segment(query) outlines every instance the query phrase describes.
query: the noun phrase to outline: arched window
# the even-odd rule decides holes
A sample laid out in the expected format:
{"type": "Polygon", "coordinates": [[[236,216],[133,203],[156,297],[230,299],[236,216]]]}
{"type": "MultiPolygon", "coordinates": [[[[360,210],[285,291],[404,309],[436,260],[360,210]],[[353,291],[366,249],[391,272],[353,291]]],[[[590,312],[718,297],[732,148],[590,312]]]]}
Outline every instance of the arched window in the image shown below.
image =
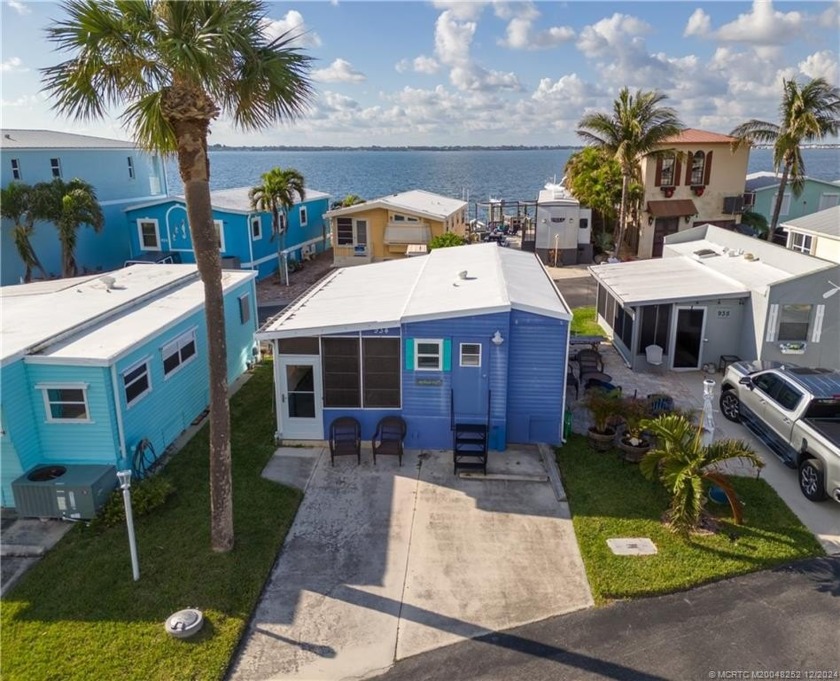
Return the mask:
{"type": "Polygon", "coordinates": [[[690,183],[692,186],[703,185],[705,184],[704,180],[706,159],[704,152],[698,151],[693,154],[692,161],[690,183]]]}

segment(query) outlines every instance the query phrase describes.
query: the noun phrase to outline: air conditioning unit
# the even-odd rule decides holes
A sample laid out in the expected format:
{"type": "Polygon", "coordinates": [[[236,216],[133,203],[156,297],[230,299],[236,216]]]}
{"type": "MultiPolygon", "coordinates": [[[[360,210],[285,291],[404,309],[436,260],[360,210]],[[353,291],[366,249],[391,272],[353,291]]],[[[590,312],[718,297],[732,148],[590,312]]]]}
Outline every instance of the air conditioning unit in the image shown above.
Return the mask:
{"type": "Polygon", "coordinates": [[[11,483],[17,512],[20,517],[87,519],[93,519],[117,484],[115,465],[59,465],[55,464],[38,466],[11,483]]]}
{"type": "Polygon", "coordinates": [[[726,214],[733,214],[742,213],[744,210],[744,195],[734,196],[724,197],[722,212],[726,214]]]}

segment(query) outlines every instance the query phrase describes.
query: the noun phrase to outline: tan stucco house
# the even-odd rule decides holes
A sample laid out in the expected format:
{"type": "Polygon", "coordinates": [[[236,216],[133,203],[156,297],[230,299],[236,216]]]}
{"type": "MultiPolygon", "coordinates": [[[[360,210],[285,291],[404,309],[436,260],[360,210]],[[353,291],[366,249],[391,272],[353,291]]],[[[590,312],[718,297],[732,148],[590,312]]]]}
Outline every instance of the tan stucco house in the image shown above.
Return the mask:
{"type": "Polygon", "coordinates": [[[746,144],[733,153],[731,145],[735,138],[722,134],[689,128],[663,142],[662,149],[675,150],[672,155],[648,156],[642,163],[642,183],[645,191],[640,218],[640,231],[637,254],[641,258],[662,257],[665,236],[703,224],[731,228],[740,223],[740,216],[744,206],[743,194],[750,150],[746,144]]]}
{"type": "Polygon", "coordinates": [[[450,231],[465,237],[467,226],[467,202],[420,190],[411,190],[347,207],[331,210],[324,214],[330,224],[335,266],[347,266],[400,258],[425,253],[432,238],[450,231]]]}

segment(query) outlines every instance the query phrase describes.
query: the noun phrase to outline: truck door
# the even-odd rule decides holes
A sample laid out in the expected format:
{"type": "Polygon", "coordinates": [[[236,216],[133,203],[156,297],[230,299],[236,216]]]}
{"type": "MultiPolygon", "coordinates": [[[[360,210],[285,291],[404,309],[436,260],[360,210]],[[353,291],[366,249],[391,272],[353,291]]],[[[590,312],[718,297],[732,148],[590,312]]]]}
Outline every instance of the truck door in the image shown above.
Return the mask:
{"type": "Polygon", "coordinates": [[[777,443],[776,451],[784,459],[786,463],[795,464],[796,456],[795,443],[790,442],[792,431],[797,412],[801,406],[804,395],[797,387],[778,376],[778,384],[765,407],[764,412],[764,422],[773,432],[774,439],[777,443]]]}

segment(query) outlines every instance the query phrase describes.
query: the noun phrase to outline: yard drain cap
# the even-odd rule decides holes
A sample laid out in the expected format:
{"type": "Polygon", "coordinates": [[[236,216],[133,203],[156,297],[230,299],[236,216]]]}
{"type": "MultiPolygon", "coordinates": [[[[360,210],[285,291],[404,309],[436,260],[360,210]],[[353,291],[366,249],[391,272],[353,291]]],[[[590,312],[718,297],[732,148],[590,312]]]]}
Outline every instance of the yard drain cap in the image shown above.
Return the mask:
{"type": "Polygon", "coordinates": [[[172,636],[178,638],[186,638],[191,636],[198,632],[202,627],[203,623],[203,615],[201,611],[193,608],[188,608],[176,612],[169,616],[165,623],[165,630],[172,636]]]}

